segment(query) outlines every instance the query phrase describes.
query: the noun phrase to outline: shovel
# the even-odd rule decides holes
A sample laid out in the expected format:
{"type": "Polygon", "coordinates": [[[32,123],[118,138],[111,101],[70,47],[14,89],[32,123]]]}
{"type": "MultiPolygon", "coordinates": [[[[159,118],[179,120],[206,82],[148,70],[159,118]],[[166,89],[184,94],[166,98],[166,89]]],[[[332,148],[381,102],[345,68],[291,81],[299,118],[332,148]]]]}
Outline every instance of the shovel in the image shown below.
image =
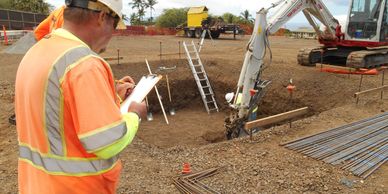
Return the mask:
{"type": "Polygon", "coordinates": [[[147,116],[147,121],[152,121],[153,119],[152,111],[151,113],[149,110],[149,106],[148,99],[146,96],[146,102],[147,116]]]}
{"type": "Polygon", "coordinates": [[[166,74],[166,78],[168,93],[169,97],[170,105],[171,106],[169,111],[170,113],[170,115],[174,115],[176,114],[175,110],[172,105],[172,101],[170,87],[169,83],[168,74],[166,74]]]}

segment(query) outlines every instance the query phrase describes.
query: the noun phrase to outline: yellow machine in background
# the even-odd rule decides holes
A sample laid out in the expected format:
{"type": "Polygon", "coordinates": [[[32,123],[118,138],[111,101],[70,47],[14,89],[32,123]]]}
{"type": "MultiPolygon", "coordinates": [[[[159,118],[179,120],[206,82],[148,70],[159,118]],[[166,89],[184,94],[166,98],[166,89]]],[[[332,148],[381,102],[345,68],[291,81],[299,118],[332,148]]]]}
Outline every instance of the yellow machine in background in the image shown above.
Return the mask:
{"type": "MultiPolygon", "coordinates": [[[[232,24],[227,24],[223,21],[218,19],[214,19],[210,18],[208,12],[208,8],[205,6],[201,6],[199,7],[192,7],[188,10],[187,15],[187,26],[183,28],[184,33],[188,37],[193,37],[200,38],[201,35],[204,30],[208,30],[210,33],[212,38],[217,38],[219,37],[221,33],[230,34],[234,34],[234,36],[239,33],[240,29],[238,25],[232,24]]],[[[181,28],[183,27],[176,27],[179,29],[183,29],[181,28]]],[[[207,38],[208,34],[206,34],[207,38]]]]}
{"type": "Polygon", "coordinates": [[[202,21],[207,19],[208,17],[208,9],[206,6],[203,6],[199,7],[191,7],[188,12],[187,15],[187,25],[190,27],[202,27],[202,21]]]}

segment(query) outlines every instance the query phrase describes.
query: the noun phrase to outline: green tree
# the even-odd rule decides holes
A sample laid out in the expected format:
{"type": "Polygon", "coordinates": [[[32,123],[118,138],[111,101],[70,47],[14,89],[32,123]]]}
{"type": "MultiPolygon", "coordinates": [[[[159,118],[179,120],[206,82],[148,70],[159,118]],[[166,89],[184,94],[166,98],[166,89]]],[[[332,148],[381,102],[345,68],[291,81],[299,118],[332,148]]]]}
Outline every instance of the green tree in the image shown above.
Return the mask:
{"type": "Polygon", "coordinates": [[[222,16],[223,20],[227,23],[235,23],[238,19],[239,18],[231,13],[224,13],[222,16]]]}
{"type": "Polygon", "coordinates": [[[11,1],[9,0],[0,0],[0,8],[3,9],[10,9],[11,7],[11,1]]]}
{"type": "Polygon", "coordinates": [[[146,12],[145,11],[145,7],[141,7],[143,8],[139,9],[137,14],[139,18],[139,22],[142,23],[143,21],[143,17],[144,17],[146,12]]]}
{"type": "Polygon", "coordinates": [[[143,0],[131,0],[133,1],[128,4],[133,8],[131,9],[135,9],[137,10],[137,14],[136,14],[138,18],[140,24],[142,21],[142,19],[145,14],[145,9],[147,6],[146,2],[143,0]]]}
{"type": "Polygon", "coordinates": [[[144,4],[143,0],[131,0],[133,1],[128,4],[133,8],[131,9],[139,9],[144,6],[144,4]]]}
{"type": "Polygon", "coordinates": [[[241,11],[240,15],[244,21],[248,22],[252,22],[253,20],[251,15],[248,10],[246,10],[242,12],[241,11]]]}
{"type": "Polygon", "coordinates": [[[140,23],[138,15],[136,13],[132,13],[130,16],[129,20],[132,26],[133,25],[140,25],[140,23]]]}
{"type": "Polygon", "coordinates": [[[187,14],[188,8],[173,8],[171,9],[164,9],[162,13],[156,20],[156,25],[160,27],[176,27],[186,22],[187,22],[187,14]]]}
{"type": "Polygon", "coordinates": [[[11,5],[11,9],[16,10],[32,12],[36,13],[49,14],[54,8],[51,4],[44,2],[46,1],[40,0],[12,0],[10,4],[11,5]]]}
{"type": "Polygon", "coordinates": [[[155,0],[146,0],[146,7],[149,8],[150,8],[150,22],[154,21],[153,20],[152,11],[155,10],[154,7],[158,2],[155,0]]]}

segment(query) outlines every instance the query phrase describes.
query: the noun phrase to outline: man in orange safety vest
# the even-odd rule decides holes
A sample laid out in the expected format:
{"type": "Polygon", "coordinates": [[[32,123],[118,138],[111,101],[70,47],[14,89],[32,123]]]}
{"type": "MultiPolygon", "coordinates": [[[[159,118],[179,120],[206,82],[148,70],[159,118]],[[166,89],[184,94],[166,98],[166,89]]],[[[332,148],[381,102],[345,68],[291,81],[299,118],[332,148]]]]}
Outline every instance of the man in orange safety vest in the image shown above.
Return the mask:
{"type": "Polygon", "coordinates": [[[66,0],[66,7],[63,14],[64,21],[63,28],[57,29],[42,39],[28,51],[21,62],[17,73],[15,87],[15,106],[19,146],[18,177],[19,194],[90,194],[115,193],[118,183],[119,176],[122,166],[117,156],[133,139],[138,129],[140,118],[146,115],[145,104],[132,102],[127,113],[121,115],[119,106],[120,98],[124,99],[134,83],[130,76],[122,79],[125,83],[116,85],[109,64],[97,54],[104,50],[111,38],[114,29],[118,26],[123,26],[121,18],[122,0],[66,0]]]}
{"type": "Polygon", "coordinates": [[[63,13],[66,6],[62,6],[55,10],[44,20],[35,28],[34,33],[35,39],[38,41],[48,34],[49,34],[54,30],[62,27],[63,25],[63,13]]]}

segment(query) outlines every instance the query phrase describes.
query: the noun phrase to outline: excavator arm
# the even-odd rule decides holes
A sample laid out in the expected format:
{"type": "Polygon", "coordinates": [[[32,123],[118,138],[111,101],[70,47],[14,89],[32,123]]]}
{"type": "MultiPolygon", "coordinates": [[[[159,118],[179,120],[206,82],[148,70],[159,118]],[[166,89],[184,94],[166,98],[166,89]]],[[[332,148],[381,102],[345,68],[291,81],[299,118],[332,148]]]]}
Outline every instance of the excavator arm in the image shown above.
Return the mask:
{"type": "Polygon", "coordinates": [[[325,25],[327,29],[325,33],[329,33],[334,38],[336,29],[339,24],[321,0],[281,0],[274,3],[268,8],[263,8],[256,13],[254,28],[252,35],[248,43],[244,61],[240,74],[237,86],[236,94],[234,96],[234,101],[230,105],[235,111],[225,120],[226,134],[228,139],[239,137],[242,134],[247,133],[244,128],[245,121],[248,121],[249,116],[256,107],[263,96],[270,81],[260,79],[264,67],[264,60],[267,50],[271,52],[268,38],[269,34],[275,33],[279,28],[285,24],[301,11],[303,12],[309,22],[316,31],[318,35],[323,35],[322,34],[313,18],[318,19],[321,23],[325,25]],[[267,16],[269,10],[278,6],[281,6],[268,21],[267,16]],[[238,95],[241,95],[241,100],[236,100],[239,99],[238,95]]]}

